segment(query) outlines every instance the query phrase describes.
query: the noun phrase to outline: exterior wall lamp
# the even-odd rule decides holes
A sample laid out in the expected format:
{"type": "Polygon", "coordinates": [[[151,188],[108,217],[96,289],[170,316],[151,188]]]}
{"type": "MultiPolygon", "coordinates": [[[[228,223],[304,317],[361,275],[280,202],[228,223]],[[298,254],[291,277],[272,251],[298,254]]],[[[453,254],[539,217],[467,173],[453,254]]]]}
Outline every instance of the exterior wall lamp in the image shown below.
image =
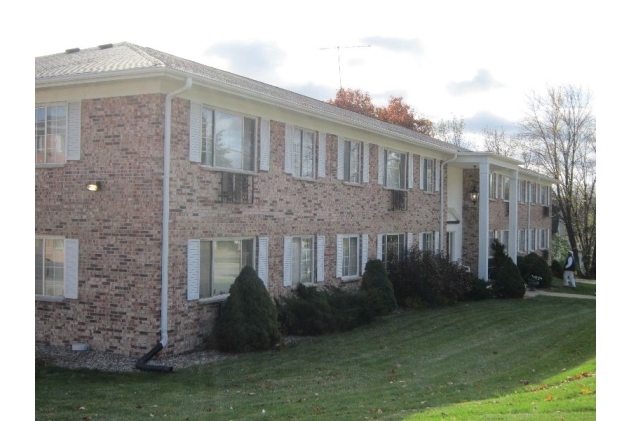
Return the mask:
{"type": "Polygon", "coordinates": [[[476,186],[474,185],[472,190],[469,194],[469,197],[475,206],[479,198],[479,193],[477,190],[476,186]]]}
{"type": "Polygon", "coordinates": [[[93,182],[89,182],[88,184],[86,184],[87,191],[88,190],[92,192],[96,192],[100,190],[101,190],[102,187],[101,182],[97,181],[93,182]]]}

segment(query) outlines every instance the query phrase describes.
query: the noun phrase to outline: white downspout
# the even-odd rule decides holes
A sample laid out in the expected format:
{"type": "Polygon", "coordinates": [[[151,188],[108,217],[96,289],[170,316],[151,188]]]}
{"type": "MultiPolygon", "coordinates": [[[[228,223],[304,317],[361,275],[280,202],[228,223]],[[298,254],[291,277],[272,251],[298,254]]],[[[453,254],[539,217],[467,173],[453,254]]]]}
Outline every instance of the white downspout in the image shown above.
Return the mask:
{"type": "Polygon", "coordinates": [[[167,94],[165,101],[165,121],[164,144],[164,155],[163,194],[163,210],[162,233],[162,258],[161,262],[162,268],[161,297],[161,317],[160,321],[161,331],[161,337],[160,342],[163,348],[166,347],[168,339],[168,273],[169,251],[169,226],[170,208],[169,201],[170,191],[169,187],[170,183],[170,157],[171,135],[171,120],[172,98],[189,89],[192,85],[192,77],[187,77],[185,85],[177,90],[167,94]]]}
{"type": "Polygon", "coordinates": [[[440,184],[441,188],[440,205],[440,223],[439,246],[439,250],[442,251],[443,247],[443,240],[445,224],[444,219],[444,169],[445,165],[456,160],[458,156],[458,152],[456,152],[453,158],[443,162],[440,167],[440,184]]]}

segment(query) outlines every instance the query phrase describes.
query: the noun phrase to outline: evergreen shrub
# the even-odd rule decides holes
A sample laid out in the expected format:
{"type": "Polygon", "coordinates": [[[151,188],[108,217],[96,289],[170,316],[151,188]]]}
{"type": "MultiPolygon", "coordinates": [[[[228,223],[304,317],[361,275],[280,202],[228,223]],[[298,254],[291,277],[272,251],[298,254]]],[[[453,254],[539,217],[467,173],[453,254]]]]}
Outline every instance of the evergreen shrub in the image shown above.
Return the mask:
{"type": "Polygon", "coordinates": [[[279,328],[277,310],[266,288],[254,269],[250,266],[245,266],[229,289],[230,294],[222,309],[221,314],[215,325],[214,336],[221,351],[228,352],[245,352],[270,349],[279,344],[281,337],[279,328]]]}
{"type": "Polygon", "coordinates": [[[360,289],[365,292],[374,311],[377,316],[385,315],[390,313],[397,307],[397,303],[392,283],[390,282],[385,266],[381,260],[375,259],[370,259],[366,264],[364,274],[363,272],[360,289]]]}
{"type": "Polygon", "coordinates": [[[498,298],[521,298],[525,295],[526,289],[525,283],[516,264],[513,261],[505,252],[505,246],[496,239],[492,244],[492,249],[494,253],[493,260],[493,269],[491,272],[491,285],[494,296],[498,298]]]}
{"type": "Polygon", "coordinates": [[[345,291],[339,288],[330,287],[321,290],[314,286],[307,287],[303,284],[299,284],[294,294],[290,296],[283,296],[276,303],[281,330],[284,334],[293,335],[308,335],[312,336],[351,330],[356,327],[368,323],[374,319],[375,314],[365,293],[361,291],[353,292],[345,291]]]}
{"type": "Polygon", "coordinates": [[[545,259],[533,252],[532,252],[525,256],[518,256],[517,263],[522,279],[527,282],[530,276],[536,276],[541,278],[538,287],[541,288],[548,288],[551,286],[553,274],[545,259]]]}

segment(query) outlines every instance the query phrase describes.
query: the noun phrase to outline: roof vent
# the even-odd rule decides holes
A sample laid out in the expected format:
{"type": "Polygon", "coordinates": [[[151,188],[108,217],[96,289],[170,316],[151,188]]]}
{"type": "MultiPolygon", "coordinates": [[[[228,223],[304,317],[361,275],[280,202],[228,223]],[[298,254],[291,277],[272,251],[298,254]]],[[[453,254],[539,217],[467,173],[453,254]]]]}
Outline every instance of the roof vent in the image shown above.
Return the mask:
{"type": "Polygon", "coordinates": [[[113,46],[112,42],[107,44],[99,45],[98,48],[102,50],[105,49],[112,48],[113,46]]]}
{"type": "Polygon", "coordinates": [[[73,48],[65,50],[65,52],[70,54],[71,53],[75,53],[80,51],[80,48],[73,48]]]}

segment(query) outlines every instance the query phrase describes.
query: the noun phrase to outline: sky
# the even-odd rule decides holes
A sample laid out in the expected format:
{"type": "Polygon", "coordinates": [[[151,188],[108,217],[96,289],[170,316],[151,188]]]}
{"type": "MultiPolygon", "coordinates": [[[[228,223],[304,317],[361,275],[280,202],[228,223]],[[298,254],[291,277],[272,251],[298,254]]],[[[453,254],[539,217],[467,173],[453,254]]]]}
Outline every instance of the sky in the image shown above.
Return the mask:
{"type": "Polygon", "coordinates": [[[480,134],[485,127],[513,133],[525,112],[525,100],[531,92],[543,93],[548,86],[573,84],[595,92],[595,65],[577,58],[596,48],[596,39],[589,31],[575,31],[590,21],[594,11],[587,7],[570,7],[568,1],[476,1],[402,2],[318,1],[316,8],[301,2],[270,1],[204,2],[177,1],[177,8],[154,2],[114,0],[86,10],[85,2],[66,1],[46,3],[34,19],[40,21],[41,28],[54,23],[54,31],[45,31],[33,44],[35,56],[59,53],[69,48],[87,48],[125,41],[148,47],[244,76],[323,101],[332,99],[340,86],[369,93],[376,105],[385,105],[391,96],[400,96],[420,116],[437,123],[442,120],[463,119],[468,135],[480,134]]]}

